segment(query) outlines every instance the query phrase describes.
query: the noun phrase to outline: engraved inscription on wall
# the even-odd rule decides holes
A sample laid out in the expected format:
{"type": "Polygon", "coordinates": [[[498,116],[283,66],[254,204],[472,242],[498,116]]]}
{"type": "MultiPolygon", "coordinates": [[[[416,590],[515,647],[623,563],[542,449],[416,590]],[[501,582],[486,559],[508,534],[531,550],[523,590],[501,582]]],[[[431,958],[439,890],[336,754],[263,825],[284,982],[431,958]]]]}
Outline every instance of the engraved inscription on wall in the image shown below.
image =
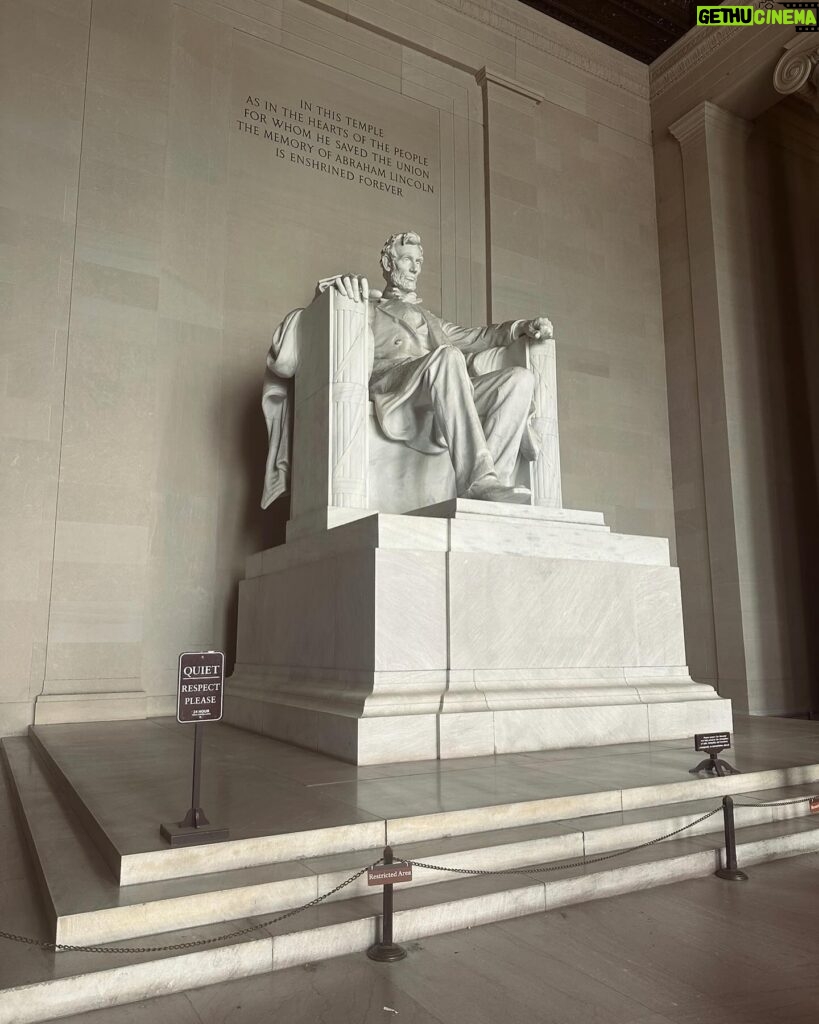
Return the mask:
{"type": "Polygon", "coordinates": [[[258,138],[260,144],[267,146],[272,156],[308,172],[334,178],[360,188],[371,189],[400,197],[416,193],[435,194],[429,155],[402,144],[397,126],[376,123],[354,112],[330,107],[310,99],[301,98],[293,105],[268,97],[249,93],[234,123],[235,131],[258,138]]]}

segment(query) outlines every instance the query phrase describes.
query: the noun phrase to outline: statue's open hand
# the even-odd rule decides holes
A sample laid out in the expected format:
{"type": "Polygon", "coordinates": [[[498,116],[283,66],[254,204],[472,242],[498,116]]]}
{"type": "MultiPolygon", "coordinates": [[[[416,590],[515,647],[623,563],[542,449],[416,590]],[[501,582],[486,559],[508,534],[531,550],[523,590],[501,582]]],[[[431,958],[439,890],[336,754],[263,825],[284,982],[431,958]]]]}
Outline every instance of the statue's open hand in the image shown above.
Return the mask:
{"type": "Polygon", "coordinates": [[[530,320],[521,322],[517,327],[516,331],[517,337],[524,337],[528,340],[535,341],[544,340],[548,338],[552,338],[554,333],[552,323],[546,316],[540,316],[530,320]]]}
{"type": "Polygon", "coordinates": [[[321,280],[317,284],[317,292],[322,293],[330,288],[334,288],[341,295],[355,301],[368,301],[370,291],[367,278],[361,275],[350,274],[335,275],[321,280]]]}

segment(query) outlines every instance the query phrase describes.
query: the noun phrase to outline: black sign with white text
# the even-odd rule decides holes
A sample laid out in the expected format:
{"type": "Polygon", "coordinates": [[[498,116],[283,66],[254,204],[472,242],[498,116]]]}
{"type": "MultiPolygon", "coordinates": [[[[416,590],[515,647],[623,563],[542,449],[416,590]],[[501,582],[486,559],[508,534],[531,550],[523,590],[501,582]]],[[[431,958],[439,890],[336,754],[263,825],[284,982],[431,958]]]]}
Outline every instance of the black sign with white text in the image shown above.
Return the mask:
{"type": "Polygon", "coordinates": [[[177,720],[181,723],[193,723],[219,721],[222,717],[224,677],[224,653],[215,651],[182,653],[179,657],[177,720]]]}
{"type": "Polygon", "coordinates": [[[695,734],[695,750],[699,752],[704,752],[717,751],[731,748],[731,740],[730,733],[726,732],[709,734],[695,734]]]}

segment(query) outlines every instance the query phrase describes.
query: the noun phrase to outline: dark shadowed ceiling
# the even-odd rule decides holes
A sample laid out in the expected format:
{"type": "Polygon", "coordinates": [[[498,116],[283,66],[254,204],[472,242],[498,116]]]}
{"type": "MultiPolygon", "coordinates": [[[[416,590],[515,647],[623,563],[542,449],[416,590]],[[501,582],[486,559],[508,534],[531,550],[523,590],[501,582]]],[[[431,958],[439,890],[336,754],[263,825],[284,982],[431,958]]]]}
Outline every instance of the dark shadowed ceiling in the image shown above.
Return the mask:
{"type": "Polygon", "coordinates": [[[585,33],[642,62],[649,63],[662,53],[694,25],[696,4],[690,0],[521,0],[528,6],[585,33]]]}

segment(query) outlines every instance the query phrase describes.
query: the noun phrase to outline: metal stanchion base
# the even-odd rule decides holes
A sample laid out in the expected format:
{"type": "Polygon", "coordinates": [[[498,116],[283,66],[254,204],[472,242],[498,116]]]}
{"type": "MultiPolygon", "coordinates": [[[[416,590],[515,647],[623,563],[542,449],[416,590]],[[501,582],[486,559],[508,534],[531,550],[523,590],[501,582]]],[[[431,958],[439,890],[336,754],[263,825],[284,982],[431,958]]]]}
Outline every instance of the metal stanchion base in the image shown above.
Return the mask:
{"type": "Polygon", "coordinates": [[[689,774],[698,774],[702,772],[714,773],[718,776],[741,774],[742,773],[728,762],[718,757],[719,751],[711,752],[708,759],[701,761],[696,767],[689,770],[689,774]]]}
{"type": "Polygon", "coordinates": [[[402,947],[394,943],[388,944],[376,943],[367,949],[367,957],[378,962],[395,962],[406,958],[408,952],[402,947]]]}
{"type": "Polygon", "coordinates": [[[748,880],[748,875],[740,869],[721,868],[715,871],[715,876],[727,880],[737,881],[748,880]]]}
{"type": "Polygon", "coordinates": [[[229,838],[229,830],[225,827],[208,825],[198,827],[188,826],[183,823],[163,823],[160,828],[161,836],[172,846],[188,846],[223,841],[229,838]]]}

